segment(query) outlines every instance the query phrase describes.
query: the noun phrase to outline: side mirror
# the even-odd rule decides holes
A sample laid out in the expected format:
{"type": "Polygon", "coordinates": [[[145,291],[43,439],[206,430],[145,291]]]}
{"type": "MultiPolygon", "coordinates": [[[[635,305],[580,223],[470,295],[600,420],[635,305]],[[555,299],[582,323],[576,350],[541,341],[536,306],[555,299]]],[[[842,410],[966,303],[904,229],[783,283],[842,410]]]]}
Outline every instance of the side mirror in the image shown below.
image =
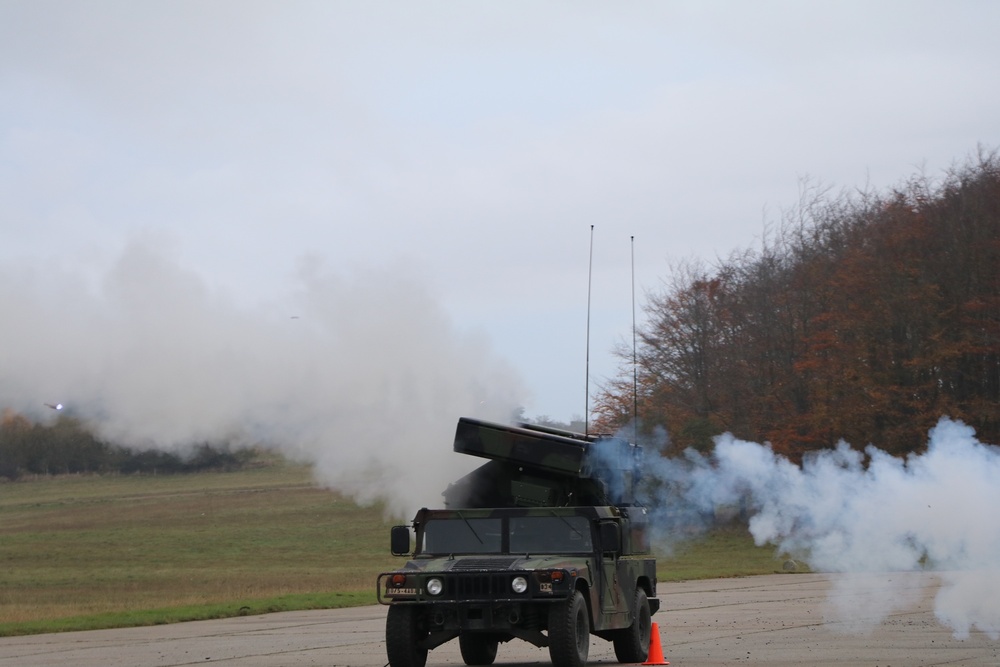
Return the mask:
{"type": "Polygon", "coordinates": [[[599,534],[601,542],[601,550],[606,553],[610,553],[619,554],[621,550],[621,532],[618,524],[611,522],[602,522],[599,527],[599,534]]]}
{"type": "Polygon", "coordinates": [[[395,556],[405,556],[410,554],[410,545],[411,537],[409,527],[404,525],[398,525],[391,528],[391,553],[395,556]]]}

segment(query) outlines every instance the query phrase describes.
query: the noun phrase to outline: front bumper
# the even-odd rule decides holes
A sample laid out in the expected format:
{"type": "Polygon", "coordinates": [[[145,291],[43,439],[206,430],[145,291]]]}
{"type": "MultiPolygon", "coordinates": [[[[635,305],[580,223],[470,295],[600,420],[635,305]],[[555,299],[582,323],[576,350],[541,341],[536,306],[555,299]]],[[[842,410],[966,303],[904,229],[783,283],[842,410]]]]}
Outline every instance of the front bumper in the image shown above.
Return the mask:
{"type": "Polygon", "coordinates": [[[577,571],[555,570],[529,571],[508,570],[504,571],[428,572],[399,571],[380,574],[376,583],[378,603],[383,604],[416,603],[439,605],[466,605],[484,603],[522,604],[536,602],[551,602],[567,598],[575,588],[577,571]],[[441,591],[433,596],[428,590],[428,582],[435,579],[441,582],[441,591]],[[517,592],[514,585],[515,579],[524,579],[527,585],[523,592],[517,592]]]}

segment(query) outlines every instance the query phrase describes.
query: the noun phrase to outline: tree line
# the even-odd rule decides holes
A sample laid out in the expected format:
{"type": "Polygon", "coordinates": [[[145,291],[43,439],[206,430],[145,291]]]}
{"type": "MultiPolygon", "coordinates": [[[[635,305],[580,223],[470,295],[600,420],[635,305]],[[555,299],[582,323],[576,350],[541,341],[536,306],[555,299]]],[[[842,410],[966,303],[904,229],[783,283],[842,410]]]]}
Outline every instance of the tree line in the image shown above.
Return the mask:
{"type": "Polygon", "coordinates": [[[14,481],[26,475],[47,475],[77,473],[170,473],[239,468],[256,454],[251,450],[232,451],[224,445],[204,443],[193,447],[185,455],[149,449],[141,450],[114,445],[96,438],[80,420],[66,415],[60,415],[53,424],[34,423],[21,414],[6,409],[0,419],[0,477],[14,481]]]}
{"type": "Polygon", "coordinates": [[[756,248],[738,252],[710,266],[694,261],[678,267],[660,289],[646,294],[645,323],[638,328],[634,367],[632,346],[618,350],[622,371],[602,386],[596,401],[596,424],[607,431],[626,425],[637,413],[642,434],[666,428],[672,449],[710,448],[712,436],[728,431],[741,438],[772,443],[775,450],[797,460],[807,451],[834,446],[841,438],[860,448],[870,443],[897,455],[917,450],[926,442],[927,431],[944,414],[973,426],[982,442],[1000,443],[1000,161],[995,152],[983,151],[947,172],[937,183],[921,174],[884,193],[862,192],[832,196],[829,190],[806,184],[800,201],[756,248]]]}

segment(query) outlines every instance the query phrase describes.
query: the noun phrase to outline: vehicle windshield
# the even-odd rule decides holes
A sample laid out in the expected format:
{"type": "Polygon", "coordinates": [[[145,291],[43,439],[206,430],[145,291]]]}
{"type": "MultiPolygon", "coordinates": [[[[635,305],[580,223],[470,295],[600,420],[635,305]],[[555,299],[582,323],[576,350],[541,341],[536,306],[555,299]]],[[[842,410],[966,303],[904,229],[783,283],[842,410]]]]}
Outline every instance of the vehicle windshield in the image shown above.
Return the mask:
{"type": "Polygon", "coordinates": [[[423,533],[424,541],[422,552],[427,553],[442,554],[465,553],[500,553],[502,546],[502,518],[456,518],[454,519],[436,519],[427,522],[423,533]]]}
{"type": "Polygon", "coordinates": [[[555,516],[545,517],[531,516],[529,517],[511,517],[510,522],[510,553],[589,553],[592,549],[591,535],[589,521],[583,516],[555,516]]]}
{"type": "Polygon", "coordinates": [[[592,547],[590,523],[585,516],[526,516],[502,518],[464,518],[460,516],[453,518],[438,518],[427,521],[424,528],[421,552],[431,554],[513,553],[518,554],[568,553],[591,553],[592,547]]]}

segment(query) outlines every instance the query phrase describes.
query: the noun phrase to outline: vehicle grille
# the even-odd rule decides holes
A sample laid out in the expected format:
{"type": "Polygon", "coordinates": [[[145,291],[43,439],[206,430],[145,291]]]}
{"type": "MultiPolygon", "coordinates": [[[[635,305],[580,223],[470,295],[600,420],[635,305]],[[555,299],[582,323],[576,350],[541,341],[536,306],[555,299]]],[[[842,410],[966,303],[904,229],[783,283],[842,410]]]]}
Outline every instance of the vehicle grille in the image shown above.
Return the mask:
{"type": "Polygon", "coordinates": [[[452,599],[493,599],[507,597],[511,595],[510,585],[511,575],[507,574],[453,574],[447,578],[447,585],[446,596],[452,599]]]}

